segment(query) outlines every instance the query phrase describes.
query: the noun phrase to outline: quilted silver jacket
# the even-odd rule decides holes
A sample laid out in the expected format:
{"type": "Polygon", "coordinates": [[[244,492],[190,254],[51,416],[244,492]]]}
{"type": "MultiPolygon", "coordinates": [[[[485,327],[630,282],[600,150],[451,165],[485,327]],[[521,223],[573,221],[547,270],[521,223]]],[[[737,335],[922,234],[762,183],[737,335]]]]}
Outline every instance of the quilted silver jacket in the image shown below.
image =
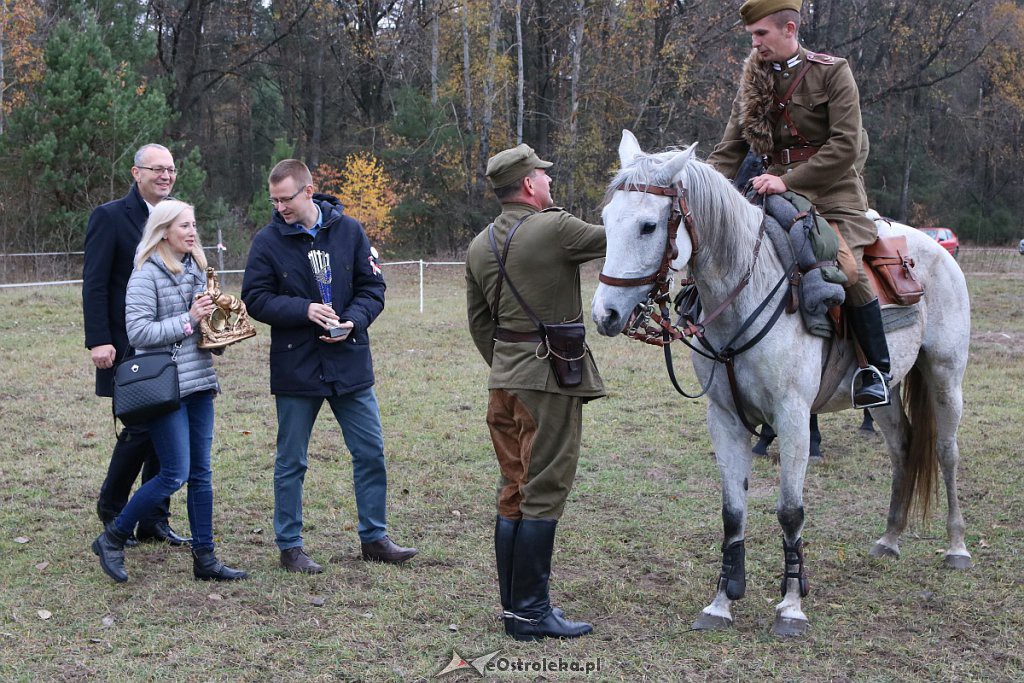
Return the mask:
{"type": "Polygon", "coordinates": [[[159,351],[172,351],[175,343],[181,342],[176,358],[178,368],[180,395],[184,397],[195,392],[211,389],[220,390],[210,351],[197,348],[201,337],[198,321],[191,320],[188,312],[195,294],[205,290],[206,278],[190,257],[186,259],[184,272],[177,275],[170,273],[159,256],[154,254],[141,268],[134,271],[129,279],[126,296],[126,325],[129,341],[138,354],[159,351]],[[191,335],[186,336],[184,331],[186,323],[191,323],[193,331],[191,335]]]}

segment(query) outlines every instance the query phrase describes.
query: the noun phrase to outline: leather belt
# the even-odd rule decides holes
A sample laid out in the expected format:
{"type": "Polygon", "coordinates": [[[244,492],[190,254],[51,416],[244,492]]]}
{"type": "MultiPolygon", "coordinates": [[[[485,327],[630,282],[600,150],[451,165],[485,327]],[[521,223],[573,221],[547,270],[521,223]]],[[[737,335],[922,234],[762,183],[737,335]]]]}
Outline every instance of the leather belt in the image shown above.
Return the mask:
{"type": "Polygon", "coordinates": [[[797,147],[787,148],[773,153],[769,156],[772,164],[788,165],[809,159],[816,154],[820,147],[808,146],[804,147],[797,147]]]}
{"type": "Polygon", "coordinates": [[[506,342],[525,342],[540,343],[542,339],[538,332],[520,332],[507,329],[508,328],[496,327],[495,340],[506,342]]]}

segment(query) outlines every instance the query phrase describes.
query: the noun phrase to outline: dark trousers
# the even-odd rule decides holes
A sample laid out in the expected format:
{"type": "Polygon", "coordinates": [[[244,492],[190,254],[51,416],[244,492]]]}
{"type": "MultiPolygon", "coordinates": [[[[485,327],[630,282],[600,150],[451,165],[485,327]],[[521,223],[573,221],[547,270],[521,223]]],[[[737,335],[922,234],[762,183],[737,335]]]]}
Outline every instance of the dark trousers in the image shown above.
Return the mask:
{"type": "MultiPolygon", "coordinates": [[[[126,426],[118,436],[111,458],[106,477],[101,487],[97,504],[97,513],[101,521],[105,524],[114,519],[121,513],[129,498],[133,484],[141,472],[141,484],[147,482],[160,472],[159,461],[146,424],[136,426],[126,426]]],[[[169,497],[161,500],[139,523],[143,528],[151,528],[156,522],[166,521],[169,517],[169,497]]]]}

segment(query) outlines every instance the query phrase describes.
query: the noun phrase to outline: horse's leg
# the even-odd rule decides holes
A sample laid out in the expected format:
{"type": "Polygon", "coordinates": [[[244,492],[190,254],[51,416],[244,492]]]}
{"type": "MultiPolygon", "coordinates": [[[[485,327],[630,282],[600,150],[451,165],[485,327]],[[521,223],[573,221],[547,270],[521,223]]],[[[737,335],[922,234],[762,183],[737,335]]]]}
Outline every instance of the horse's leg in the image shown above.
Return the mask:
{"type": "Polygon", "coordinates": [[[776,607],[776,615],[772,630],[773,635],[785,637],[804,635],[810,623],[802,610],[801,599],[808,594],[808,586],[803,561],[801,533],[804,523],[803,488],[808,460],[808,450],[810,438],[808,412],[791,411],[787,414],[792,418],[785,427],[780,426],[780,492],[777,508],[777,514],[783,533],[784,564],[785,568],[781,588],[783,599],[776,607]]]}
{"type": "Polygon", "coordinates": [[[870,551],[872,557],[900,557],[899,539],[907,524],[911,496],[900,493],[907,490],[903,483],[907,473],[905,464],[909,448],[911,426],[903,410],[899,387],[894,385],[891,389],[891,405],[871,409],[873,417],[884,437],[889,451],[892,470],[890,502],[885,533],[876,541],[870,551]]]}
{"type": "Polygon", "coordinates": [[[972,565],[971,556],[965,544],[965,524],[959,504],[957,481],[957,470],[959,455],[957,432],[962,416],[963,401],[961,389],[958,382],[939,381],[934,372],[929,377],[929,384],[932,388],[929,394],[935,412],[936,450],[945,486],[947,502],[947,532],[949,545],[944,555],[944,566],[955,569],[969,569],[972,565]]]}
{"type": "Polygon", "coordinates": [[[744,532],[747,519],[747,490],[752,462],[749,436],[736,416],[712,401],[708,410],[708,424],[722,481],[722,514],[723,524],[722,565],[715,598],[705,607],[692,625],[693,630],[720,630],[728,628],[732,625],[731,603],[742,598],[745,592],[745,559],[744,532]]]}

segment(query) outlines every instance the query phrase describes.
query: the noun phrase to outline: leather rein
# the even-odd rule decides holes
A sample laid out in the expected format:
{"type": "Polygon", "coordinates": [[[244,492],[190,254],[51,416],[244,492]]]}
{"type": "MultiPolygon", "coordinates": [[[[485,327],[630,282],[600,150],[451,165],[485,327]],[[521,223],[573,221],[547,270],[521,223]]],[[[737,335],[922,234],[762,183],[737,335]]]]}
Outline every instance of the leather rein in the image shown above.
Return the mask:
{"type": "MultiPolygon", "coordinates": [[[[743,409],[734,368],[735,357],[756,345],[771,329],[784,311],[795,312],[796,304],[793,285],[798,284],[800,275],[795,266],[788,269],[764,299],[746,319],[730,340],[720,350],[706,338],[705,328],[730,306],[749,283],[759,256],[765,233],[764,220],[760,224],[751,264],[738,283],[718,306],[699,321],[682,314],[677,324],[673,325],[669,309],[670,291],[676,269],[670,265],[678,256],[677,236],[680,223],[685,226],[692,245],[688,266],[697,254],[699,242],[697,230],[687,202],[687,191],[680,180],[670,186],[620,184],[615,190],[651,194],[674,198],[669,219],[664,252],[658,269],[645,277],[619,278],[600,273],[599,282],[616,287],[630,287],[651,284],[646,300],[635,308],[622,334],[646,343],[664,348],[667,372],[673,386],[679,394],[692,399],[705,395],[713,382],[714,372],[720,362],[725,365],[738,415],[746,428],[755,435],[760,435],[747,419],[743,409]],[[679,385],[674,372],[670,342],[680,340],[695,352],[715,362],[707,385],[696,395],[687,394],[679,385]],[[783,296],[769,319],[753,337],[737,348],[733,346],[750,328],[785,283],[790,285],[788,296],[783,296]],[[686,337],[693,337],[701,346],[693,345],[686,337]]],[[[693,280],[688,278],[680,284],[693,285],[693,280]]]]}

